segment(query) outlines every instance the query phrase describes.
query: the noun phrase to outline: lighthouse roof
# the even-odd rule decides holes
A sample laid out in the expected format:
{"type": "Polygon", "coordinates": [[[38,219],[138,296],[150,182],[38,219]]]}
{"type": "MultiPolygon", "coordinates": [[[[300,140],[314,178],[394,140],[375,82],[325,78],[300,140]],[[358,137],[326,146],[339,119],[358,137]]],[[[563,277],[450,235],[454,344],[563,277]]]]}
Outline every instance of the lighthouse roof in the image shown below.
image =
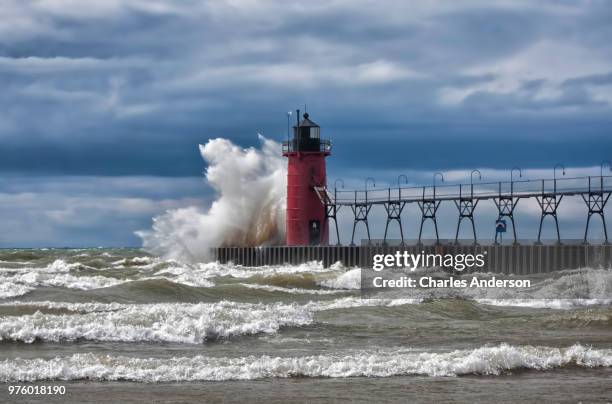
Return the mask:
{"type": "Polygon", "coordinates": [[[299,124],[300,127],[319,127],[319,125],[309,119],[309,115],[308,113],[304,113],[303,115],[303,119],[299,124]]]}

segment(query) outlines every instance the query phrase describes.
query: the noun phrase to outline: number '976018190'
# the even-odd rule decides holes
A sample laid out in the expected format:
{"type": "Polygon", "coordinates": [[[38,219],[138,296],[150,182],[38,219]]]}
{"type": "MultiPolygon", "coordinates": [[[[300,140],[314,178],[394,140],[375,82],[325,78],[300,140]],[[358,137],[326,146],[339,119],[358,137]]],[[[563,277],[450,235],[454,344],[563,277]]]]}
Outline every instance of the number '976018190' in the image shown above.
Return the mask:
{"type": "Polygon", "coordinates": [[[8,391],[10,395],[64,395],[66,392],[66,387],[62,385],[8,385],[8,391]]]}

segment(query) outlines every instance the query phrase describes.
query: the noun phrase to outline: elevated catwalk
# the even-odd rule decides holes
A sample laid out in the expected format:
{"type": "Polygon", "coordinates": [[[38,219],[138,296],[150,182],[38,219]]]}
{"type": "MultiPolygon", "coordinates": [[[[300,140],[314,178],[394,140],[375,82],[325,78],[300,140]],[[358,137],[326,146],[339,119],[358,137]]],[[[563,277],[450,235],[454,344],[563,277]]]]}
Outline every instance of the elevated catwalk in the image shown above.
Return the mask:
{"type": "Polygon", "coordinates": [[[326,209],[326,219],[334,222],[337,239],[341,239],[336,216],[342,207],[350,208],[353,214],[353,223],[351,245],[354,244],[356,227],[361,224],[365,227],[367,236],[370,240],[370,228],[369,215],[374,207],[383,207],[387,214],[383,241],[387,239],[389,226],[394,223],[398,225],[402,242],[404,238],[401,216],[407,204],[413,203],[418,205],[421,215],[420,228],[417,236],[420,243],[424,224],[428,221],[432,221],[435,231],[435,236],[439,241],[437,215],[441,203],[452,203],[457,207],[458,215],[455,240],[457,240],[461,223],[465,220],[471,222],[474,244],[478,241],[474,221],[477,206],[481,201],[492,200],[498,210],[498,220],[508,220],[512,228],[514,241],[518,241],[514,218],[518,203],[523,199],[536,199],[541,211],[537,241],[540,242],[544,220],[549,217],[555,222],[557,242],[561,243],[562,238],[559,228],[558,209],[563,199],[569,197],[579,197],[585,202],[586,224],[583,242],[587,243],[589,226],[592,216],[598,216],[603,222],[605,243],[609,241],[604,213],[606,205],[612,193],[612,176],[604,176],[602,164],[602,176],[567,178],[558,178],[556,172],[553,179],[525,180],[514,180],[511,175],[511,181],[485,183],[478,181],[481,177],[478,170],[472,170],[469,184],[444,185],[436,184],[436,179],[443,181],[442,173],[435,173],[433,186],[409,187],[401,187],[401,178],[407,179],[405,175],[398,176],[398,187],[372,189],[373,180],[369,189],[367,179],[363,190],[347,190],[335,188],[315,187],[316,192],[326,209]]]}
{"type": "Polygon", "coordinates": [[[213,250],[214,257],[221,263],[232,263],[245,266],[257,266],[290,264],[294,265],[312,261],[321,261],[326,268],[338,262],[347,267],[371,268],[374,254],[393,254],[397,251],[407,251],[412,254],[417,254],[423,251],[427,254],[486,254],[485,265],[479,272],[526,274],[543,273],[569,269],[588,268],[612,268],[612,245],[476,245],[464,246],[452,244],[433,246],[335,246],[279,246],[257,247],[221,247],[213,250]]]}

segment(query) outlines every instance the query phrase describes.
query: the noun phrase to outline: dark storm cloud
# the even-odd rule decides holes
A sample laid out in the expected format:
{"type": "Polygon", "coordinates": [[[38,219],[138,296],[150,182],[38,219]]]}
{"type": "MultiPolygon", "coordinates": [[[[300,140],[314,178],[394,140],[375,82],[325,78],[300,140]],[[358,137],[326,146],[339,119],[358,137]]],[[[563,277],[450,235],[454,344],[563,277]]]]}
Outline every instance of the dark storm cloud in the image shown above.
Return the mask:
{"type": "MultiPolygon", "coordinates": [[[[3,11],[0,45],[0,80],[5,84],[0,100],[0,133],[6,154],[0,169],[13,172],[118,175],[197,175],[201,170],[198,156],[188,150],[209,137],[228,136],[246,145],[255,143],[255,131],[279,138],[284,133],[283,114],[287,108],[305,103],[335,138],[340,161],[355,152],[372,137],[393,139],[398,146],[421,145],[420,137],[451,138],[438,144],[442,152],[456,150],[457,135],[466,143],[486,136],[490,145],[486,151],[508,146],[509,123],[525,119],[525,126],[511,130],[527,146],[541,142],[539,126],[564,132],[563,147],[579,147],[585,138],[572,137],[571,129],[589,120],[589,135],[601,142],[609,124],[611,53],[606,41],[611,31],[603,15],[610,15],[610,6],[604,2],[575,3],[473,2],[384,3],[329,2],[303,4],[235,2],[145,2],[127,1],[56,1],[27,3],[9,0],[3,11]]],[[[466,156],[451,156],[443,161],[453,168],[483,153],[475,144],[466,156]]],[[[528,153],[529,159],[515,155],[498,164],[541,164],[540,159],[528,153]]],[[[398,164],[403,156],[361,162],[365,164],[398,164]]],[[[485,159],[472,164],[495,164],[485,159]]]]}
{"type": "MultiPolygon", "coordinates": [[[[286,110],[307,104],[313,118],[335,142],[330,167],[337,173],[373,170],[389,173],[408,169],[428,171],[485,167],[500,169],[514,166],[547,168],[562,160],[568,167],[591,166],[611,157],[612,53],[612,4],[605,1],[553,2],[507,1],[437,1],[423,2],[315,1],[303,2],[116,0],[53,0],[30,2],[5,0],[0,8],[0,173],[17,178],[52,176],[61,185],[61,178],[99,178],[146,176],[178,178],[200,176],[204,168],[196,146],[212,137],[226,137],[243,146],[256,145],[258,132],[280,141],[286,134],[286,110]]],[[[171,188],[177,207],[189,193],[182,188],[171,188]]],[[[129,189],[118,188],[116,197],[137,197],[129,189]]],[[[19,194],[35,191],[37,185],[24,180],[31,188],[19,194]]],[[[59,203],[59,189],[51,200],[59,203]]]]}

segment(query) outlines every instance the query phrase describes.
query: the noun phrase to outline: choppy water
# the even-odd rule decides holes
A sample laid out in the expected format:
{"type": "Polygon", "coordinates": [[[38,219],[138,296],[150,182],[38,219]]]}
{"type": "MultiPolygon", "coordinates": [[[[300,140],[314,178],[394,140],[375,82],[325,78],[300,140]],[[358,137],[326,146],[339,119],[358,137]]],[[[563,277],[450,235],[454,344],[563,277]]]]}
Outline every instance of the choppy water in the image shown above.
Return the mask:
{"type": "MultiPolygon", "coordinates": [[[[362,299],[359,292],[360,270],[336,266],[326,270],[316,263],[293,266],[250,268],[212,263],[191,265],[154,258],[137,249],[88,249],[84,250],[0,250],[0,378],[6,385],[27,382],[67,385],[68,397],[76,401],[161,400],[289,401],[371,401],[477,401],[496,396],[496,401],[610,401],[612,397],[612,308],[610,300],[592,299],[591,291],[612,290],[612,270],[592,269],[558,273],[542,282],[532,300],[503,300],[496,296],[456,299],[362,299]]],[[[8,399],[4,387],[0,399],[8,399]]]]}

